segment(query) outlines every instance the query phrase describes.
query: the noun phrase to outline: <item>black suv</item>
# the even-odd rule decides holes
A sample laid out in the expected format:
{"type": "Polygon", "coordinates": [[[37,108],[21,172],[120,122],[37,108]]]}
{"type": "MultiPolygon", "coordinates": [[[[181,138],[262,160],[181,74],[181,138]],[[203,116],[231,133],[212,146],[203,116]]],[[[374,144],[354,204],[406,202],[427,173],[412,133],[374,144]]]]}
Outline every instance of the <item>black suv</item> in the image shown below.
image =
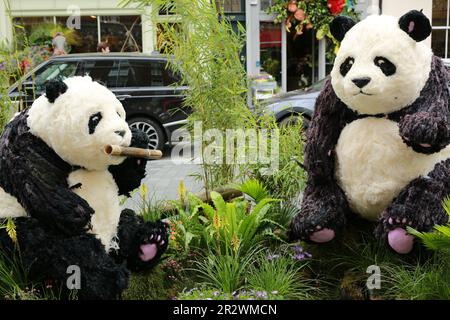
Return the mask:
{"type": "Polygon", "coordinates": [[[186,121],[189,111],[181,106],[187,87],[177,87],[173,85],[179,80],[167,67],[167,56],[157,55],[111,53],[107,54],[97,53],[58,56],[53,57],[38,66],[30,72],[20,81],[12,86],[9,90],[9,95],[12,100],[20,103],[21,108],[31,105],[34,99],[42,94],[45,81],[53,79],[65,79],[72,76],[81,75],[89,75],[92,79],[105,85],[113,92],[122,103],[127,113],[127,120],[131,127],[137,128],[147,133],[150,139],[149,147],[153,149],[162,149],[165,143],[171,140],[171,135],[173,131],[181,127],[186,121]]]}

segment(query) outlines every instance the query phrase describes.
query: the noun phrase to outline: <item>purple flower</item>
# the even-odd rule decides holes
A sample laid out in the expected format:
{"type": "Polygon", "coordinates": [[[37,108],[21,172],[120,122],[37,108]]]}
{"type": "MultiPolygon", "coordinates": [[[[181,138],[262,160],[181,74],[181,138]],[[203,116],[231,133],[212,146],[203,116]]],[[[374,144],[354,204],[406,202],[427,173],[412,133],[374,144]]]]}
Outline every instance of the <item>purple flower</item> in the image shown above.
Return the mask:
{"type": "Polygon", "coordinates": [[[300,245],[298,245],[293,247],[294,254],[292,257],[293,259],[297,261],[301,261],[312,257],[312,255],[304,250],[300,245]]]}
{"type": "Polygon", "coordinates": [[[297,245],[293,247],[294,252],[298,254],[303,252],[303,248],[299,245],[297,245]]]}
{"type": "Polygon", "coordinates": [[[216,291],[212,294],[216,297],[219,296],[220,293],[217,291],[216,291]]]}

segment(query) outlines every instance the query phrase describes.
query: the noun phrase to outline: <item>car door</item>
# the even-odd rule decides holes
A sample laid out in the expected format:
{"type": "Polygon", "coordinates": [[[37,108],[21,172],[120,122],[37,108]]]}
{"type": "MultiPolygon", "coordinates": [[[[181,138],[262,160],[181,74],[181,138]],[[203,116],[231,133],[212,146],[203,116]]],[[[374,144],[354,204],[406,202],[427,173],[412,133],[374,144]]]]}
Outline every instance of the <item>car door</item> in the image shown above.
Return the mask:
{"type": "Polygon", "coordinates": [[[134,118],[139,117],[146,117],[155,121],[162,127],[168,136],[172,130],[166,126],[175,123],[184,122],[188,114],[182,107],[182,102],[184,97],[183,93],[186,88],[173,86],[176,79],[166,67],[167,62],[163,59],[128,59],[120,61],[120,69],[117,84],[117,88],[113,90],[122,102],[127,112],[127,116],[130,121],[134,118]]]}

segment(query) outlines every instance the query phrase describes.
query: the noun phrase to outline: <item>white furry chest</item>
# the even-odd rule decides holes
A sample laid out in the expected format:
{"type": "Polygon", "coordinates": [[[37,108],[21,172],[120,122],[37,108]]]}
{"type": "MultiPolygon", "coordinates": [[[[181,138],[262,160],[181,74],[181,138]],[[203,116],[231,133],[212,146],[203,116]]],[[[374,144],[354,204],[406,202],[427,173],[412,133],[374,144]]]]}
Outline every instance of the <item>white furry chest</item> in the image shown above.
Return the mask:
{"type": "Polygon", "coordinates": [[[398,123],[385,119],[369,117],[352,122],[344,128],[339,138],[336,149],[337,156],[336,177],[348,200],[351,208],[365,218],[372,220],[376,219],[379,215],[411,180],[420,176],[425,176],[434,168],[435,164],[450,157],[450,146],[440,152],[430,155],[417,153],[403,142],[399,134],[398,123]]]}
{"type": "Polygon", "coordinates": [[[121,212],[118,194],[118,188],[111,174],[107,171],[88,171],[84,169],[80,169],[71,173],[68,178],[68,183],[70,187],[81,183],[81,186],[72,191],[88,202],[95,212],[91,218],[92,229],[90,232],[95,235],[103,244],[107,250],[119,248],[115,240],[121,212]]]}

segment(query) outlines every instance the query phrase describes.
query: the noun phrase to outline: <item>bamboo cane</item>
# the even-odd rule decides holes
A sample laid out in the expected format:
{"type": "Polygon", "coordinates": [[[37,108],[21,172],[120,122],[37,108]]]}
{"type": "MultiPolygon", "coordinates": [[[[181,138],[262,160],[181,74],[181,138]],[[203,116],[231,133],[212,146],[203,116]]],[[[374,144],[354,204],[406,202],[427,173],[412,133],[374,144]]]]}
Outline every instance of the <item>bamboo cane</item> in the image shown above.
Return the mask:
{"type": "Polygon", "coordinates": [[[161,159],[163,153],[159,150],[155,150],[145,149],[130,147],[124,147],[116,145],[107,145],[104,149],[105,153],[112,156],[121,156],[126,157],[141,158],[151,160],[161,159]]]}

